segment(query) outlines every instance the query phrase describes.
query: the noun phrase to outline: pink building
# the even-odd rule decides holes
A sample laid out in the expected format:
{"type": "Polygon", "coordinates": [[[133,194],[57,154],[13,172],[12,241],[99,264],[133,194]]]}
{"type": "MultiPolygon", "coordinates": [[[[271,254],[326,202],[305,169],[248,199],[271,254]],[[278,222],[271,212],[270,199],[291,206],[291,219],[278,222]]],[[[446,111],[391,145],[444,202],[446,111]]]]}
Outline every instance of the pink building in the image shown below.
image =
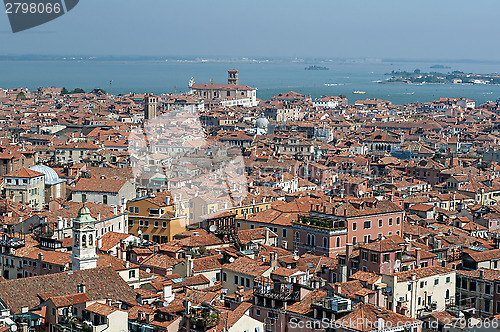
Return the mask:
{"type": "Polygon", "coordinates": [[[405,271],[410,269],[437,265],[437,256],[434,254],[419,248],[409,249],[405,240],[396,234],[385,239],[381,239],[374,242],[359,245],[359,255],[357,259],[353,259],[349,265],[351,268],[351,273],[355,273],[357,270],[377,273],[382,274],[392,274],[399,271],[405,271]]]}
{"type": "Polygon", "coordinates": [[[318,163],[314,163],[310,164],[307,164],[307,174],[304,174],[306,170],[303,168],[301,168],[300,173],[304,179],[307,175],[307,180],[308,180],[320,186],[331,186],[336,179],[336,175],[334,174],[333,169],[325,165],[318,163]]]}
{"type": "Polygon", "coordinates": [[[382,236],[402,235],[402,223],[404,216],[404,210],[399,206],[388,200],[378,200],[374,198],[337,198],[320,204],[311,204],[311,209],[308,215],[300,216],[298,220],[292,223],[294,235],[293,248],[298,251],[300,255],[307,252],[318,255],[333,257],[340,253],[345,252],[347,243],[355,244],[362,243],[368,243],[382,236]]]}
{"type": "Polygon", "coordinates": [[[421,332],[423,322],[419,320],[405,316],[383,308],[370,304],[359,302],[350,313],[335,321],[334,325],[337,332],[370,331],[402,331],[421,332]]]}

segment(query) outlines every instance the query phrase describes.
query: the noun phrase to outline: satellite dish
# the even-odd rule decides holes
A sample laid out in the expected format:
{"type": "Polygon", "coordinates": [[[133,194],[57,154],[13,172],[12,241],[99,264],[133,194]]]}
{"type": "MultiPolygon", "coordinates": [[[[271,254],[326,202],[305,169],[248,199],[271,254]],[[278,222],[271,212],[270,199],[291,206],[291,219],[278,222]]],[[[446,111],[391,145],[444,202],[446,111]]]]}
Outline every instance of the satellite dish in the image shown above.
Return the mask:
{"type": "Polygon", "coordinates": [[[150,273],[151,272],[150,268],[147,268],[146,271],[148,273],[150,273]]]}
{"type": "Polygon", "coordinates": [[[16,330],[17,332],[18,327],[17,329],[17,325],[13,325],[10,327],[11,331],[15,332],[16,330]]]}
{"type": "Polygon", "coordinates": [[[234,257],[230,257],[229,260],[230,263],[234,262],[235,258],[234,260],[234,257]]]}
{"type": "Polygon", "coordinates": [[[211,225],[209,228],[210,233],[211,232],[215,232],[217,228],[215,225],[211,225]]]}
{"type": "Polygon", "coordinates": [[[215,277],[214,276],[211,280],[212,283],[215,283],[217,281],[215,277]]]}

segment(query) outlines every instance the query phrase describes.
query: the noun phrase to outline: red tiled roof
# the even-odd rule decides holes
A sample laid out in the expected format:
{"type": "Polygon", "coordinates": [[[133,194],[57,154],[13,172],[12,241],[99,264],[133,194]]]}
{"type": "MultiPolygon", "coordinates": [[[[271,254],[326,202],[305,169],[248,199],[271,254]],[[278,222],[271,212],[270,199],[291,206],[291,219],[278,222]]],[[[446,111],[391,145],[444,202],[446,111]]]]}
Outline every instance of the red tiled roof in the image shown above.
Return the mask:
{"type": "Polygon", "coordinates": [[[417,280],[419,279],[428,277],[436,275],[448,273],[454,271],[451,269],[446,267],[436,266],[432,266],[428,267],[424,267],[410,270],[396,273],[393,275],[397,277],[397,281],[402,282],[412,280],[412,275],[415,275],[417,280]]]}
{"type": "Polygon", "coordinates": [[[37,294],[46,293],[52,294],[55,296],[70,295],[75,293],[79,284],[86,284],[86,295],[92,300],[109,298],[113,300],[119,300],[134,304],[136,294],[122,278],[111,268],[95,268],[90,269],[38,276],[26,278],[8,280],[4,282],[0,283],[0,297],[14,313],[20,312],[23,307],[32,308],[40,304],[40,299],[37,294]]]}
{"type": "Polygon", "coordinates": [[[112,313],[118,310],[118,309],[112,306],[111,306],[97,302],[85,308],[85,310],[94,313],[101,315],[106,317],[107,316],[112,313]]]}
{"type": "Polygon", "coordinates": [[[37,177],[44,176],[44,173],[39,172],[32,170],[28,168],[23,168],[16,171],[14,171],[5,175],[4,177],[24,178],[32,178],[37,177]]]}
{"type": "Polygon", "coordinates": [[[377,330],[377,321],[381,319],[387,327],[401,326],[405,324],[423,324],[419,320],[408,317],[374,305],[360,302],[354,307],[352,312],[335,321],[338,326],[342,326],[354,331],[361,331],[365,332],[377,330]]]}

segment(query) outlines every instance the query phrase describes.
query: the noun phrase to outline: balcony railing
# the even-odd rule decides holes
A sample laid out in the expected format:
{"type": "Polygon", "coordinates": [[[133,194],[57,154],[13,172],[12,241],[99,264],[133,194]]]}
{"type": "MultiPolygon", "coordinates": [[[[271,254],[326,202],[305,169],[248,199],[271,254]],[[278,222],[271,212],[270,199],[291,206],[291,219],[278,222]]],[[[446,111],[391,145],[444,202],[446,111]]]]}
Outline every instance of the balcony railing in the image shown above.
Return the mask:
{"type": "Polygon", "coordinates": [[[335,312],[337,313],[346,312],[351,310],[351,302],[350,300],[338,297],[326,297],[328,298],[324,298],[317,300],[313,300],[312,302],[312,306],[320,308],[329,311],[335,312]]]}
{"type": "Polygon", "coordinates": [[[59,321],[57,325],[63,329],[64,331],[64,329],[72,331],[87,332],[92,332],[93,330],[92,326],[84,323],[77,318],[76,317],[68,316],[59,316],[59,321]]]}
{"type": "Polygon", "coordinates": [[[25,241],[26,240],[14,237],[13,237],[4,236],[0,238],[0,246],[8,247],[13,248],[17,248],[24,247],[25,245],[25,241]]]}
{"type": "Polygon", "coordinates": [[[253,288],[254,295],[262,296],[268,298],[276,300],[285,301],[300,301],[300,292],[294,289],[293,285],[290,283],[273,282],[272,280],[262,277],[254,280],[254,290],[253,288]]]}
{"type": "Polygon", "coordinates": [[[347,232],[347,228],[344,222],[337,221],[327,218],[316,217],[306,216],[299,216],[298,221],[292,221],[292,223],[299,226],[310,227],[324,230],[335,233],[342,234],[347,232]]]}

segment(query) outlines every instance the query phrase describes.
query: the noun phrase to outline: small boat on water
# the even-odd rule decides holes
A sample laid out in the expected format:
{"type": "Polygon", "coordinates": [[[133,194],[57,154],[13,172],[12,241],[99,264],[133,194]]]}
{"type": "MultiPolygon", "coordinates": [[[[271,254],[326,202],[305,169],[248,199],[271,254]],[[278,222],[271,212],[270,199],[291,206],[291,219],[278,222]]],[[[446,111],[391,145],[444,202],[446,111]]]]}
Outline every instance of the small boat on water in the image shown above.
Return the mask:
{"type": "Polygon", "coordinates": [[[329,68],[328,67],[314,65],[304,68],[306,70],[329,70],[329,68]]]}
{"type": "Polygon", "coordinates": [[[364,94],[367,92],[363,91],[355,90],[357,91],[353,91],[353,94],[364,94]]]}

